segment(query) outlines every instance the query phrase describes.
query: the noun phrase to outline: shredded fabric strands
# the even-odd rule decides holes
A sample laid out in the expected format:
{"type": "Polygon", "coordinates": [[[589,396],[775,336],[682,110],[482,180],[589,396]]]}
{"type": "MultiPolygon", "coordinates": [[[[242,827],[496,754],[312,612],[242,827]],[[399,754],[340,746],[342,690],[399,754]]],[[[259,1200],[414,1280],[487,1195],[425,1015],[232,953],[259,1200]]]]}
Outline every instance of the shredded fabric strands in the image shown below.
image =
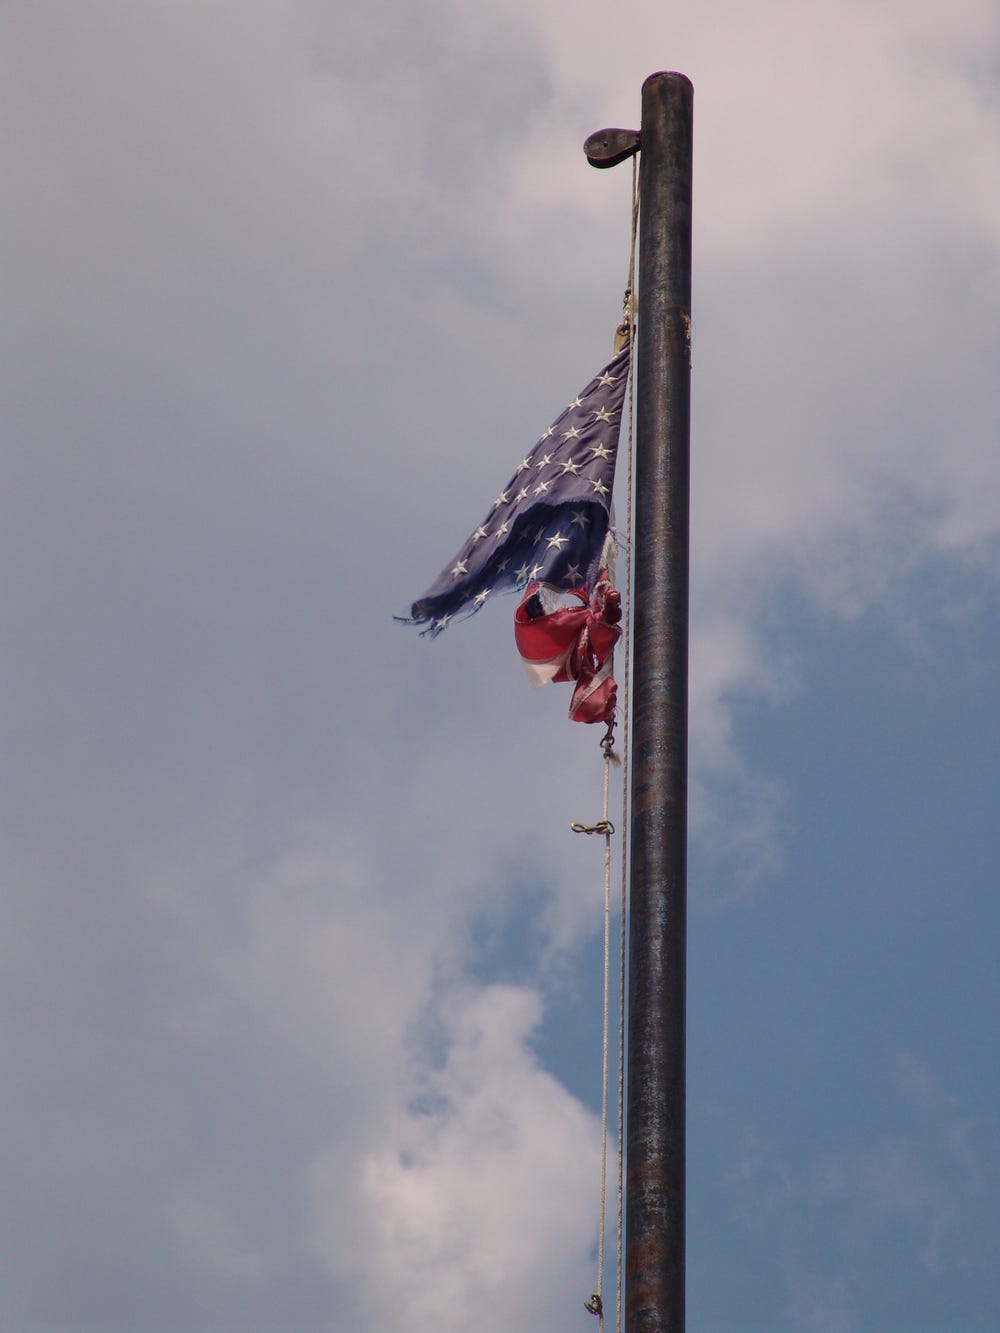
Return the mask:
{"type": "Polygon", "coordinates": [[[576,681],[568,716],[577,722],[612,724],[616,711],[617,687],[611,672],[613,649],[621,635],[621,595],[612,585],[608,569],[601,570],[589,598],[584,585],[566,593],[548,584],[530,583],[514,617],[516,645],[531,679],[538,684],[576,681]]]}
{"type": "Polygon", "coordinates": [[[520,463],[493,503],[487,515],[421,598],[414,602],[406,622],[426,626],[422,632],[435,637],[453,621],[479,611],[487,600],[504,591],[522,590],[532,583],[546,583],[565,592],[582,586],[590,597],[602,566],[602,555],[610,524],[611,497],[630,354],[625,346],[561,413],[520,463]]]}

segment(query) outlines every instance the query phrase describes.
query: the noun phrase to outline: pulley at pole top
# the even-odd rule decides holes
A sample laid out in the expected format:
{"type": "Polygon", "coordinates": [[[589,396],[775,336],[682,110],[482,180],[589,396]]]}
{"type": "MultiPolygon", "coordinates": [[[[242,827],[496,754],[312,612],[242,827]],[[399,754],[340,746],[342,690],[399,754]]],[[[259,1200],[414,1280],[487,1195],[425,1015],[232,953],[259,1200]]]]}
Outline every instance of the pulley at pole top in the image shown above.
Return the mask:
{"type": "Polygon", "coordinates": [[[595,132],[584,142],[584,152],[591,165],[597,168],[607,168],[615,166],[633,156],[639,151],[641,144],[641,137],[638,131],[614,128],[609,128],[595,132]]]}

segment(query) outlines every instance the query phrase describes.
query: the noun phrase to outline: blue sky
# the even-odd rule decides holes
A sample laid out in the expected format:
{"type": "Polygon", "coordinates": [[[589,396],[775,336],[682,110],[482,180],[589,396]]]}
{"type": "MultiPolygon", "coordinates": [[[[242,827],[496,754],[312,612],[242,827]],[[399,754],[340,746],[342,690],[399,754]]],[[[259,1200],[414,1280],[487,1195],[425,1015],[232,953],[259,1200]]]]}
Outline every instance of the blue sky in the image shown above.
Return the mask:
{"type": "MultiPolygon", "coordinates": [[[[984,780],[996,751],[996,685],[982,669],[996,632],[984,633],[974,658],[945,630],[922,662],[881,615],[832,633],[799,615],[796,639],[812,684],[796,701],[771,716],[744,717],[745,745],[786,782],[788,824],[797,830],[766,900],[743,912],[695,913],[691,933],[693,1212],[701,1189],[709,1203],[693,1282],[722,1327],[742,1327],[719,1299],[714,1274],[720,1244],[733,1258],[738,1280],[753,1290],[762,1277],[801,1283],[800,1301],[842,1299],[842,1327],[985,1327],[996,1296],[991,1260],[997,1242],[990,1174],[995,1165],[996,972],[989,901],[992,801],[984,780]],[[738,1244],[750,1213],[760,1228],[750,1244],[738,1244]],[[851,1290],[862,1292],[863,1317],[847,1307],[851,1290]],[[963,1275],[954,1286],[943,1277],[952,1268],[963,1275]]],[[[916,598],[930,627],[937,617],[922,592],[916,598]]],[[[803,1311],[788,1326],[809,1326],[803,1311]]]]}
{"type": "Polygon", "coordinates": [[[459,546],[520,457],[608,356],[627,268],[629,171],[590,171],[580,146],[597,127],[637,124],[641,81],[657,68],[681,69],[695,82],[695,337],[693,350],[688,1324],[693,1333],[982,1333],[1000,1321],[996,837],[1000,492],[996,366],[1000,360],[1000,17],[991,3],[833,0],[621,9],[591,3],[380,1],[343,13],[315,0],[127,4],[13,0],[0,13],[3,319],[3,808],[0,1325],[20,1333],[292,1333],[591,1327],[599,1149],[601,849],[567,828],[599,813],[601,765],[594,733],[568,724],[559,687],[531,692],[514,657],[509,602],[430,642],[393,623],[459,546]]]}

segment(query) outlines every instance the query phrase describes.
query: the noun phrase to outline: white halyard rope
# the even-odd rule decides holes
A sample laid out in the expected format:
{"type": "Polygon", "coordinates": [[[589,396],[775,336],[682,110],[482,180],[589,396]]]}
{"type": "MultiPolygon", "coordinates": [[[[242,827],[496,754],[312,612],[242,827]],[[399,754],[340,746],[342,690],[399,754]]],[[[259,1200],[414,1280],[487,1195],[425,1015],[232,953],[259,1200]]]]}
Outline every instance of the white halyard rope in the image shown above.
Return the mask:
{"type": "Polygon", "coordinates": [[[618,1135],[616,1257],[616,1333],[622,1333],[623,1323],[624,1155],[626,1000],[626,940],[628,845],[626,831],[629,826],[629,739],[631,648],[631,579],[633,540],[633,458],[634,380],[632,361],[634,356],[635,263],[639,200],[638,156],[632,157],[631,235],[627,290],[627,321],[629,325],[629,378],[625,546],[627,554],[625,587],[623,593],[623,636],[622,709],[626,720],[621,745],[622,777],[621,813],[619,994],[619,1017],[617,1131],[618,1135]]]}
{"type": "MultiPolygon", "coordinates": [[[[626,968],[627,844],[623,831],[628,827],[629,805],[628,730],[630,692],[631,600],[631,556],[632,552],[634,384],[632,374],[635,308],[634,285],[639,200],[637,158],[632,158],[631,230],[628,275],[620,332],[627,334],[629,350],[629,391],[625,541],[627,574],[623,594],[623,625],[624,655],[622,685],[622,714],[626,720],[621,748],[622,782],[621,824],[619,989],[617,1134],[618,1138],[616,1256],[616,1333],[623,1333],[624,1145],[626,968]]],[[[601,820],[593,825],[572,824],[573,831],[604,835],[604,917],[601,1152],[597,1277],[593,1294],[585,1304],[587,1309],[598,1317],[600,1333],[604,1333],[603,1288],[607,1195],[608,1095],[610,1003],[611,881],[611,838],[615,830],[609,818],[610,765],[620,761],[613,751],[613,723],[602,741],[604,756],[603,811],[601,820]]]]}

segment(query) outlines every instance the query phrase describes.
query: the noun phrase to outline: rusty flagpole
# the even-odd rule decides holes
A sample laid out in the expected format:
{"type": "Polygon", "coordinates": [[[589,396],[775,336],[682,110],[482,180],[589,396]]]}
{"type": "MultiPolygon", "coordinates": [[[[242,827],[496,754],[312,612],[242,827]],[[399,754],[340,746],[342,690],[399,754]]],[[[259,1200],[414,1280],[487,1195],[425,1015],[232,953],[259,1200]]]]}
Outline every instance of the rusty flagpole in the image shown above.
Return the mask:
{"type": "Polygon", "coordinates": [[[626,1333],[683,1333],[685,1325],[686,923],[690,379],[693,87],[685,75],[667,72],[650,75],[642,87],[641,131],[603,130],[589,137],[584,149],[593,166],[611,166],[640,151],[639,281],[635,366],[636,422],[633,611],[630,846],[624,1312],[626,1333]]]}

